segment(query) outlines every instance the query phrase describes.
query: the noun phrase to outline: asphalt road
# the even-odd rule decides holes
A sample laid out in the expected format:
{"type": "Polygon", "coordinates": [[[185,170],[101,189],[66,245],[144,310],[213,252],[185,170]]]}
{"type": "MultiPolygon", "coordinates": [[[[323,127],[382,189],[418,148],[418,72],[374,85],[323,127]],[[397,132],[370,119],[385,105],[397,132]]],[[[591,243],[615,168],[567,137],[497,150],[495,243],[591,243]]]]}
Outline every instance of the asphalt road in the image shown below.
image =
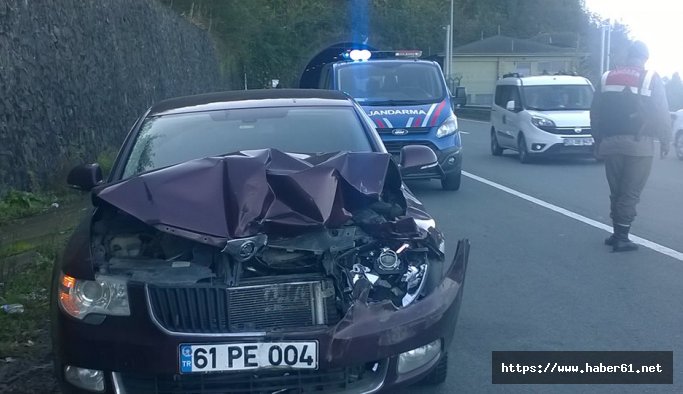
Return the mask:
{"type": "MultiPolygon", "coordinates": [[[[507,392],[683,392],[683,259],[683,163],[671,155],[663,161],[656,157],[651,176],[641,199],[632,232],[670,255],[645,247],[634,253],[612,253],[603,243],[606,231],[468,177],[464,177],[461,189],[455,193],[442,191],[438,182],[416,182],[409,185],[434,216],[454,248],[457,238],[469,238],[472,245],[463,302],[453,344],[449,351],[449,372],[447,382],[437,387],[405,389],[405,393],[507,392]],[[491,380],[491,352],[505,350],[611,350],[665,350],[674,352],[674,385],[492,385],[491,380]]],[[[585,217],[609,225],[608,189],[602,164],[589,159],[549,160],[531,164],[520,164],[514,152],[506,151],[503,157],[492,157],[489,152],[489,124],[462,120],[460,126],[464,132],[464,171],[585,217]]]]}

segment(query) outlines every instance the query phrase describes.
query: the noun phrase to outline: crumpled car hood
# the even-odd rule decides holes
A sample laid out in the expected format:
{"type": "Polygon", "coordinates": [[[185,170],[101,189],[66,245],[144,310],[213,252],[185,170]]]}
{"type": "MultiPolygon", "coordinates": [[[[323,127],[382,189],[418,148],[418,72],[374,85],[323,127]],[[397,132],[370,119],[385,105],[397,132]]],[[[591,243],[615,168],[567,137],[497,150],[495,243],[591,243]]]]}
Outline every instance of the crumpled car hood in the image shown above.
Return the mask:
{"type": "MultiPolygon", "coordinates": [[[[337,153],[320,155],[302,159],[274,149],[263,149],[194,160],[136,176],[120,182],[102,187],[94,192],[94,202],[104,201],[150,225],[164,225],[191,232],[226,239],[241,238],[274,231],[283,234],[293,231],[325,227],[339,227],[350,219],[356,211],[369,207],[374,203],[387,202],[394,206],[393,212],[400,216],[406,214],[407,204],[398,167],[387,153],[337,153]]],[[[419,217],[425,215],[417,205],[410,208],[419,217]]]]}

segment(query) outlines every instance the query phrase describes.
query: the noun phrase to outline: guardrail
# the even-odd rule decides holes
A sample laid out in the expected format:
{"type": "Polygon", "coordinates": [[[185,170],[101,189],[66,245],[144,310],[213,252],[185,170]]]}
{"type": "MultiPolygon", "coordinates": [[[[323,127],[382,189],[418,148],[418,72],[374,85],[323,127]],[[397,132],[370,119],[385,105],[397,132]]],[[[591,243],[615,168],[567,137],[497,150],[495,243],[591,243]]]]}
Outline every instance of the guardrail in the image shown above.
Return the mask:
{"type": "Polygon", "coordinates": [[[467,106],[456,108],[454,112],[459,118],[486,121],[490,121],[491,106],[485,106],[467,105],[467,106]]]}

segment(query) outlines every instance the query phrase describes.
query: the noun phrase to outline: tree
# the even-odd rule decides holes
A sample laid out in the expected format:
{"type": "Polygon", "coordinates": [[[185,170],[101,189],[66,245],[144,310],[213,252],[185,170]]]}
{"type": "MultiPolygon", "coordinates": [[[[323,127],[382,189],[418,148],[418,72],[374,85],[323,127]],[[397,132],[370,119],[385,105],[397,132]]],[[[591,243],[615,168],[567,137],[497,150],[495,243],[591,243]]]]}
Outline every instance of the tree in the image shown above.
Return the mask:
{"type": "MultiPolygon", "coordinates": [[[[234,88],[243,88],[243,76],[247,74],[249,87],[262,87],[267,85],[271,78],[279,78],[285,86],[296,86],[302,64],[318,50],[337,41],[352,39],[358,41],[369,39],[369,44],[382,49],[420,49],[426,55],[444,53],[445,33],[444,27],[449,23],[450,0],[354,0],[340,1],[318,0],[160,0],[198,25],[210,31],[216,39],[223,61],[224,69],[234,88]]],[[[580,51],[590,53],[582,71],[596,80],[599,68],[600,41],[599,26],[603,21],[585,11],[582,0],[454,0],[454,45],[459,46],[497,33],[520,38],[529,38],[565,32],[563,44],[569,46],[578,41],[580,51]]],[[[617,23],[612,36],[612,47],[616,54],[628,40],[627,29],[617,23]]]]}

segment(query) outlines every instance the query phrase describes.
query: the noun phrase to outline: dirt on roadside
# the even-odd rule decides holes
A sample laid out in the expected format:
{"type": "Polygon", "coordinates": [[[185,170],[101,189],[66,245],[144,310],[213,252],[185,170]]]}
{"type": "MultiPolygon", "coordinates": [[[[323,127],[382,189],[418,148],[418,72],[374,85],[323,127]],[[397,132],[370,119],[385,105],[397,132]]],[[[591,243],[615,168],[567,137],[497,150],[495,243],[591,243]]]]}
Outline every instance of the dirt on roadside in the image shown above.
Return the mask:
{"type": "Polygon", "coordinates": [[[7,394],[19,394],[58,393],[60,392],[54,375],[51,352],[51,348],[47,326],[44,328],[39,340],[35,342],[30,350],[30,354],[25,357],[4,357],[0,359],[0,393],[7,394]]]}
{"type": "Polygon", "coordinates": [[[77,224],[89,210],[89,196],[83,196],[60,206],[54,206],[39,215],[15,220],[0,227],[0,304],[9,303],[22,303],[26,309],[24,313],[17,315],[7,315],[0,310],[0,358],[0,393],[17,394],[60,393],[53,371],[48,315],[49,297],[49,277],[54,258],[61,255],[64,243],[77,224]]]}

